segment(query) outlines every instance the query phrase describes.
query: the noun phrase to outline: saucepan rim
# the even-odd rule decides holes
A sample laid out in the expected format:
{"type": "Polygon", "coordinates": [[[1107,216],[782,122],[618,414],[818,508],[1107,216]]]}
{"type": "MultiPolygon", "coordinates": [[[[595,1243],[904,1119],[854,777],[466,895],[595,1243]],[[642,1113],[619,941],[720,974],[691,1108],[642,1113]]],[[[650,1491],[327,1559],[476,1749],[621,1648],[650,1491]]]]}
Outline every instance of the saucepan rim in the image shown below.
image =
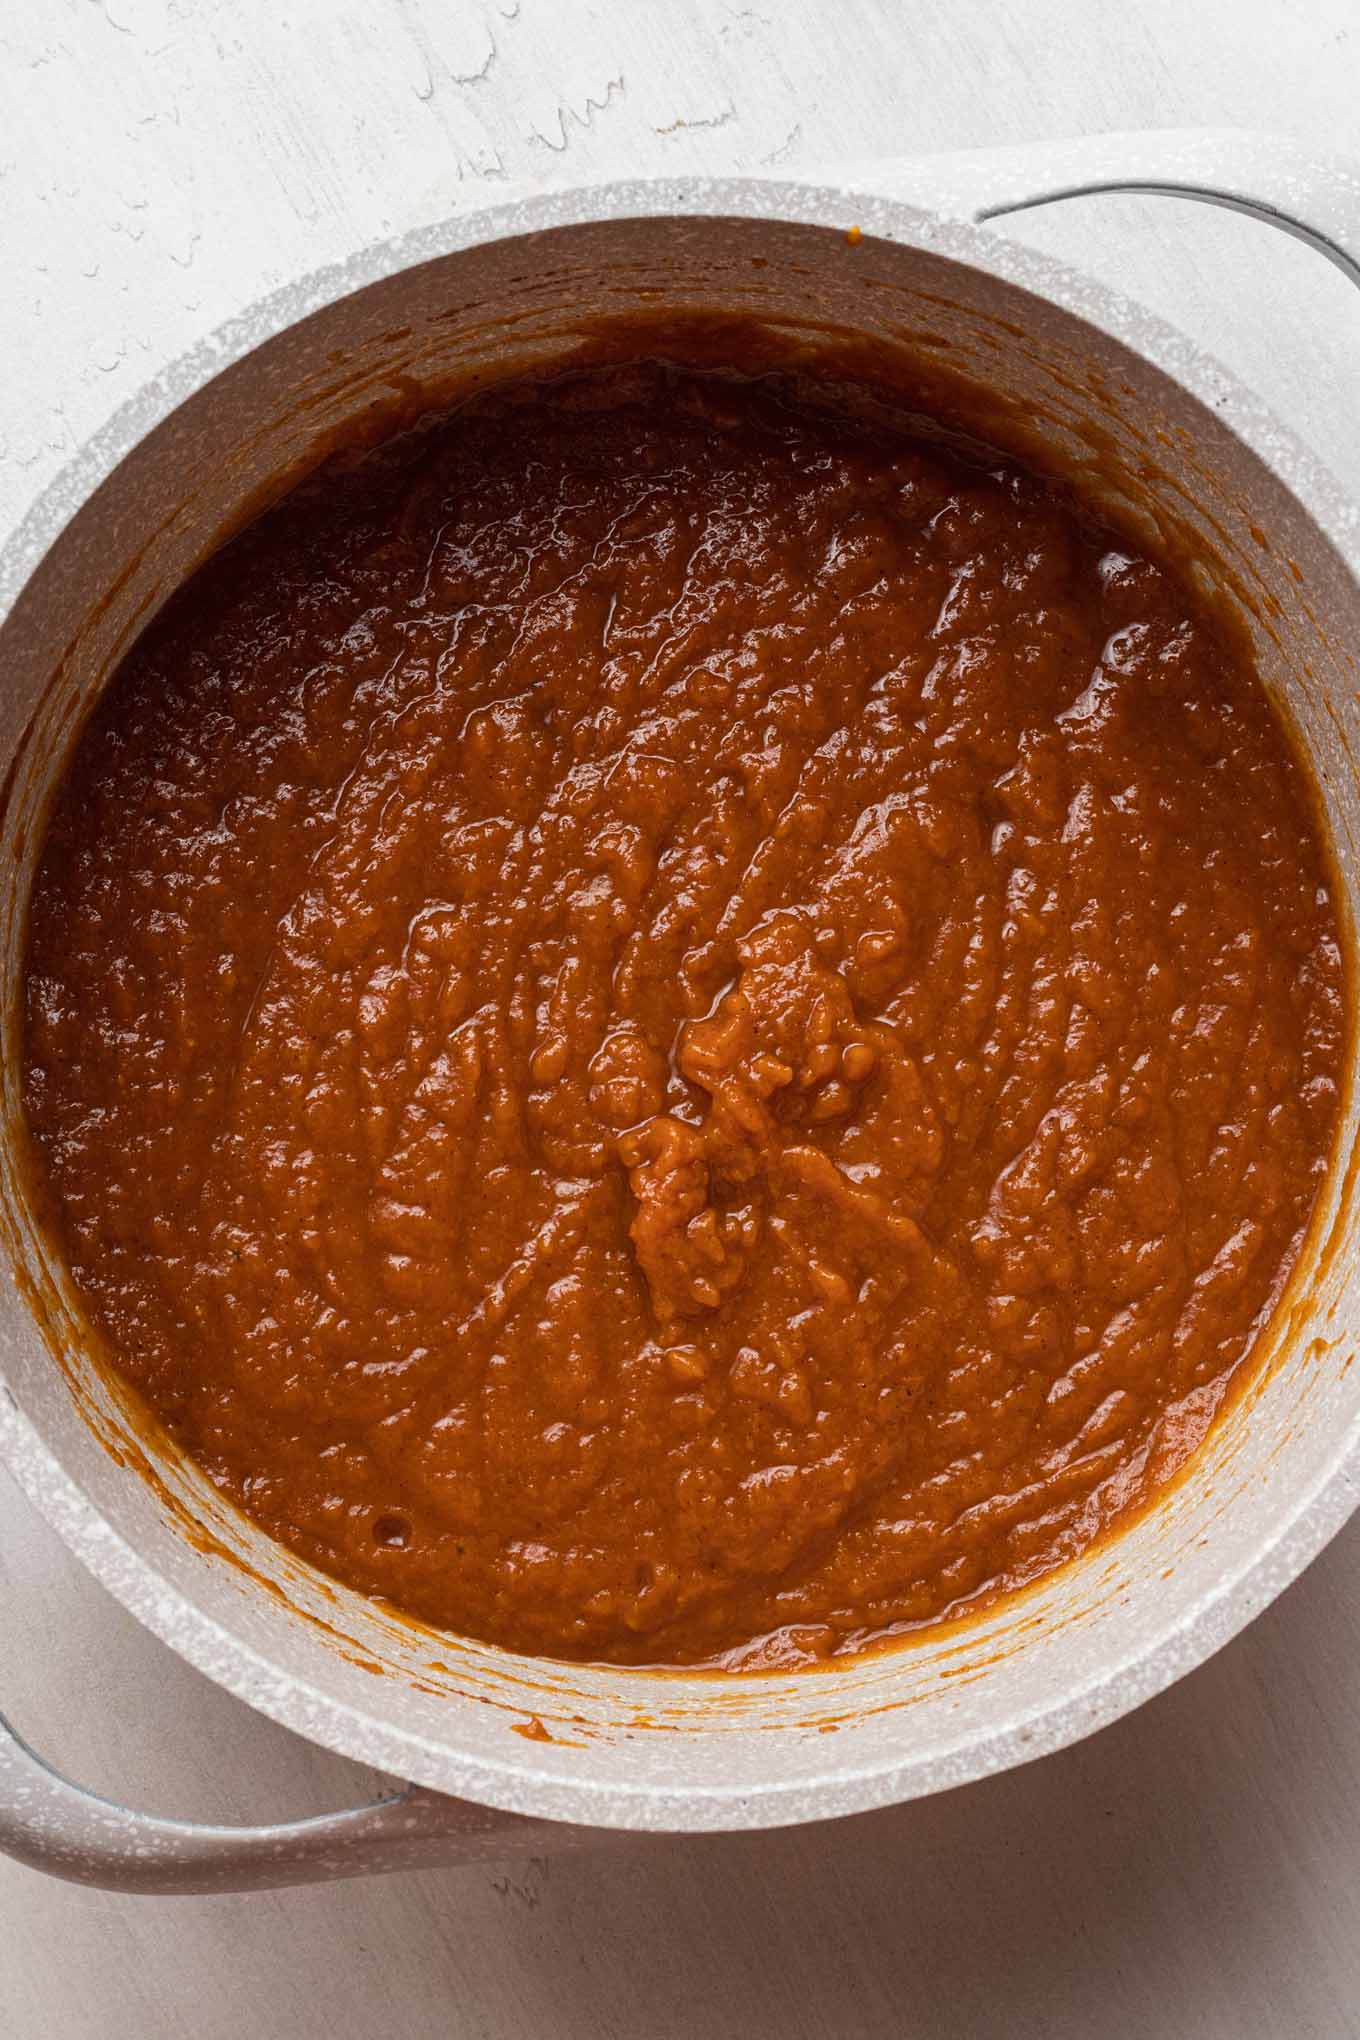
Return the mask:
{"type": "MultiPolygon", "coordinates": [[[[1035,1707],[919,1758],[906,1745],[879,1763],[828,1760],[816,1776],[781,1777],[773,1764],[760,1779],[722,1785],[571,1777],[535,1767],[532,1742],[502,1763],[400,1727],[384,1715],[376,1680],[372,1707],[357,1708],[264,1657],[163,1576],[105,1521],[22,1412],[0,1368],[0,1454],[36,1506],[91,1572],[139,1619],[190,1662],[269,1717],[351,1758],[489,1806],[600,1826],[665,1829],[757,1828],[858,1811],[924,1795],[1050,1752],[1117,1718],[1200,1663],[1262,1610],[1314,1557],[1360,1502],[1360,1416],[1337,1436],[1328,1462],[1259,1545],[1143,1644],[1035,1707]]],[[[191,348],[120,407],[49,484],[0,550],[0,618],[4,618],[70,520],[149,433],[225,368],[337,300],[417,266],[494,242],[628,218],[727,219],[846,230],[937,254],[1045,299],[1123,345],[1211,410],[1297,500],[1354,580],[1360,584],[1360,506],[1253,389],[1161,317],[1067,264],[979,226],[851,184],[764,177],[618,180],[501,199],[371,246],[276,289],[191,348]]]]}

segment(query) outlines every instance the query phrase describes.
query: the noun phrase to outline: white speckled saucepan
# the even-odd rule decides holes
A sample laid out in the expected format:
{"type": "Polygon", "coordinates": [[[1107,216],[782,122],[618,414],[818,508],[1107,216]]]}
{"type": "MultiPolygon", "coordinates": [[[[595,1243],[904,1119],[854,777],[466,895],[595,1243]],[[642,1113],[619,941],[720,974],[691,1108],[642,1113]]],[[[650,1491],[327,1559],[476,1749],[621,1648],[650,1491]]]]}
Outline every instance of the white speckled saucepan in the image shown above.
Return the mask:
{"type": "MultiPolygon", "coordinates": [[[[1023,207],[1097,189],[1175,192],[1237,207],[1305,238],[1360,283],[1360,178],[1268,137],[1210,133],[1133,136],[868,166],[814,184],[760,179],[657,181],[515,197],[365,252],[276,293],[213,336],[127,404],[39,501],[0,561],[0,930],[6,986],[0,1217],[12,1275],[0,1295],[0,1451],[36,1505],[107,1588],[184,1657],[279,1723],[407,1781],[376,1806],[288,1825],[231,1830],[147,1818],[67,1784],[0,1723],[0,1846],[40,1869],[129,1891],[199,1891],[279,1884],[563,1845],[611,1829],[750,1829],[844,1814],[956,1785],[1059,1747],[1123,1713],[1207,1657],[1293,1579],[1353,1510],[1360,1466],[1360,1218],[1348,1173],[1339,1166],[1260,1380],[1160,1504],[1112,1543],[968,1626],[814,1673],[716,1678],[562,1666],[420,1631],[318,1576],[227,1509],[195,1469],[146,1444],[98,1367],[69,1284],[45,1252],[23,1192],[17,1010],[24,910],[45,802],[83,711],[138,628],[201,559],[319,445],[386,398],[564,358],[591,321],[661,308],[738,313],[786,328],[814,352],[835,332],[947,366],[997,398],[995,434],[1097,491],[1153,543],[1173,546],[1242,615],[1266,684],[1294,720],[1322,788],[1352,917],[1360,890],[1360,509],[1256,396],[1159,319],[1067,267],[1010,243],[986,222],[1023,207]]],[[[1343,1161],[1353,1141],[1358,1102],[1348,1079],[1343,1161]]]]}

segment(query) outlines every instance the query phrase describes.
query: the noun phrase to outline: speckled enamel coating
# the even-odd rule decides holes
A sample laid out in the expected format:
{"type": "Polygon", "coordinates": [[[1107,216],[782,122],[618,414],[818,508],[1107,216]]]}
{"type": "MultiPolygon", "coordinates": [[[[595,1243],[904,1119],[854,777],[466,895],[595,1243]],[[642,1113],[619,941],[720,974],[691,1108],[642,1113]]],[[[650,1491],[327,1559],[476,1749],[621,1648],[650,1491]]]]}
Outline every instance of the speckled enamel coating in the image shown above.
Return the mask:
{"type": "MultiPolygon", "coordinates": [[[[0,1846],[59,1874],[138,1890],[226,1889],[491,1853],[500,1827],[479,1809],[603,1828],[751,1828],[838,1815],[949,1787],[1054,1749],[1115,1718],[1207,1657],[1271,1600],[1327,1541],[1360,1500],[1360,1370],[1348,1371],[1360,1319],[1350,1187],[1336,1180],[1305,1266],[1296,1321],[1281,1327],[1277,1367],[1260,1393],[1219,1431],[1192,1479],[1116,1544],[964,1631],[823,1674],[724,1681],[548,1666],[450,1640],[413,1637],[230,1521],[190,1469],[162,1461],[160,1494],[97,1442],[127,1438],[114,1398],[80,1357],[74,1320],[64,1340],[74,1393],[16,1287],[0,1300],[0,1450],[35,1503],[112,1593],[187,1659],[272,1717],[334,1749],[434,1789],[321,1821],[237,1832],[142,1820],[65,1786],[18,1742],[0,1742],[0,1846]],[[185,1534],[185,1517],[205,1523],[236,1565],[185,1534]]],[[[12,983],[34,825],[76,712],[136,624],[316,432],[342,424],[384,387],[383,362],[431,332],[445,298],[462,304],[456,331],[494,367],[507,343],[475,327],[479,289],[515,308],[517,348],[557,320],[558,343],[596,284],[614,309],[643,286],[763,295],[767,309],[821,307],[847,318],[929,317],[949,284],[965,369],[1015,390],[1059,466],[1082,469],[1081,411],[1098,415],[1130,460],[1126,513],[1168,536],[1187,521],[1245,587],[1280,603],[1278,620],[1253,623],[1264,677],[1293,713],[1319,775],[1353,914],[1360,891],[1360,786],[1354,654],[1360,642],[1360,509],[1250,392],[1164,323],[1052,260],[1018,248],[970,221],[1094,186],[1187,191],[1288,225],[1360,280],[1360,180],[1271,139],[1231,135],[1136,136],[870,167],[815,185],[764,180],[660,181],[516,198],[372,249],[271,296],[193,352],[124,407],[39,501],[0,562],[1,647],[10,681],[0,741],[7,762],[41,698],[5,818],[28,832],[3,872],[4,967],[12,983]],[[1100,368],[1112,403],[1050,389],[1053,363],[1100,368]],[[1135,480],[1139,433],[1165,428],[1164,480],[1135,480]],[[864,235],[849,267],[844,229],[864,235]]],[[[29,1283],[53,1284],[2,1155],[7,1230],[29,1283]]],[[[5,1072],[7,1124],[16,1104],[12,1038],[5,1072]]],[[[57,1283],[47,1306],[58,1322],[70,1306],[57,1283]]]]}

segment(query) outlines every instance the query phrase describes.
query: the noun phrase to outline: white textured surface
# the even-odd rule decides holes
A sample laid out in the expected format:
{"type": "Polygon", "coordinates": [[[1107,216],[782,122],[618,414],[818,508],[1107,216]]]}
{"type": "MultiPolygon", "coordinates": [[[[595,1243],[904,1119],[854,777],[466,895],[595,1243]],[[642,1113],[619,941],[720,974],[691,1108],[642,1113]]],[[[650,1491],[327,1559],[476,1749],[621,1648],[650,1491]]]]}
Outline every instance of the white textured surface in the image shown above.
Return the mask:
{"type": "MultiPolygon", "coordinates": [[[[0,1866],[0,2031],[29,2034],[802,2032],[1340,2034],[1360,2030],[1353,1897],[1360,1776],[1350,1724],[1359,1603],[1345,1591],[1359,1536],[1352,1530],[1273,1613],[1192,1681],[1082,1749],[939,1802],[794,1836],[647,1846],[497,1878],[470,1871],[276,1898],[158,1903],[73,1891],[0,1866]]],[[[743,7],[522,0],[521,6],[228,6],[73,2],[11,9],[0,21],[0,238],[8,373],[0,387],[0,524],[15,518],[68,449],[159,363],[264,287],[457,202],[460,174],[553,178],[815,161],[1114,126],[1238,120],[1353,149],[1360,28],[1350,0],[1282,8],[1084,4],[743,7]]],[[[113,1610],[7,1493],[0,1522],[6,1701],[22,1726],[79,1775],[168,1811],[223,1817],[296,1811],[349,1797],[351,1776],[214,1692],[113,1610]]],[[[1026,232],[1150,298],[1245,371],[1360,488],[1360,300],[1309,254],[1236,219],[1111,200],[1028,221],[1026,232]]]]}

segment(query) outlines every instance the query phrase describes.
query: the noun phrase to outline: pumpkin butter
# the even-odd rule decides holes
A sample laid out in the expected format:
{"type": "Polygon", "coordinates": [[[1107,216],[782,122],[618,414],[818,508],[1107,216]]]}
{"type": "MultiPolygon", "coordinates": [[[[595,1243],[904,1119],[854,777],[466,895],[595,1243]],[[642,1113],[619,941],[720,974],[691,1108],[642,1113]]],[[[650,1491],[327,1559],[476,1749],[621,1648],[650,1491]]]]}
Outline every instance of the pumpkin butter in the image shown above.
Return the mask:
{"type": "Polygon", "coordinates": [[[854,1648],[1034,1579],[1149,1497],[1205,1436],[1281,1293],[1330,1157],[1347,1014],[1337,914],[1308,789],[1264,695],[1175,581],[1015,466],[841,411],[792,382],[646,365],[597,368],[483,397],[368,454],[333,461],[209,562],[147,632],[96,707],[54,808],[31,907],[24,1080],[37,1172],[74,1279],[115,1363],[224,1494],[321,1569],[434,1624],[532,1653],[629,1663],[797,1663],[854,1648]]]}

